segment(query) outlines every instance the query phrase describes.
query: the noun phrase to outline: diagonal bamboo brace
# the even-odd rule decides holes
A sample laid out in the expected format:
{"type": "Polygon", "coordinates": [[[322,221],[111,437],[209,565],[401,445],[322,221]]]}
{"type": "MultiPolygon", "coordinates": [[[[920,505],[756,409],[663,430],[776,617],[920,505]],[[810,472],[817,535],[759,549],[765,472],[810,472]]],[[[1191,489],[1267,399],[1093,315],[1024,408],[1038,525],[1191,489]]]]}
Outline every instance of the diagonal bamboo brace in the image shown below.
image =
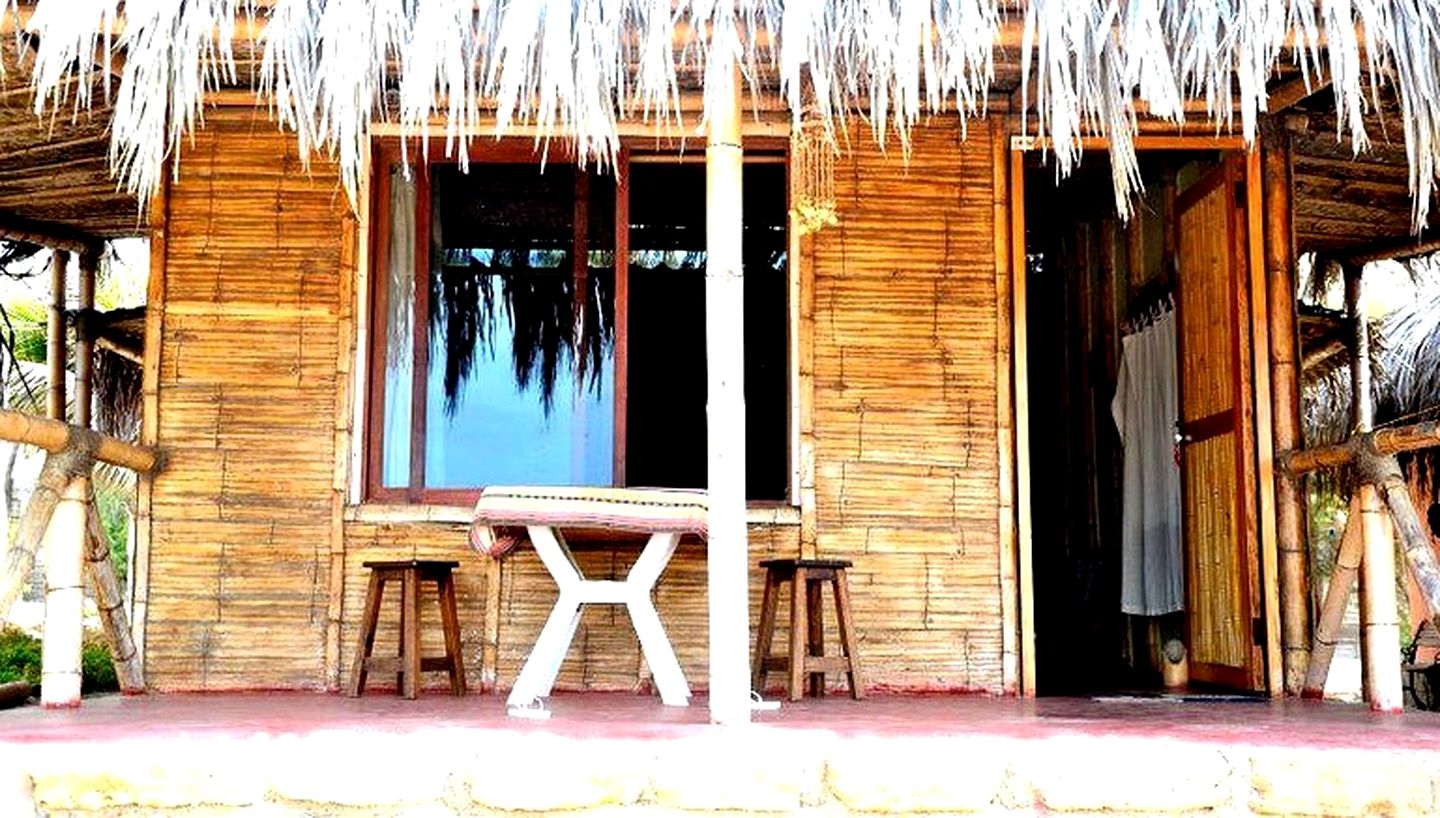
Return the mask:
{"type": "Polygon", "coordinates": [[[1437,563],[1430,536],[1415,509],[1408,487],[1400,476],[1399,468],[1393,456],[1384,458],[1389,468],[1376,483],[1379,493],[1389,509],[1401,542],[1402,550],[1416,584],[1425,600],[1432,624],[1440,628],[1440,567],[1437,563]]]}
{"type": "Polygon", "coordinates": [[[119,583],[111,557],[109,544],[96,507],[92,490],[87,499],[87,520],[85,562],[86,574],[93,592],[121,691],[128,694],[144,693],[145,689],[143,670],[133,638],[124,604],[124,595],[119,583]]]}
{"type": "Polygon", "coordinates": [[[1355,585],[1363,551],[1361,532],[1361,511],[1357,497],[1351,497],[1346,524],[1338,550],[1330,581],[1315,628],[1315,634],[1302,694],[1306,698],[1321,698],[1338,641],[1340,629],[1352,589],[1355,585]]]}

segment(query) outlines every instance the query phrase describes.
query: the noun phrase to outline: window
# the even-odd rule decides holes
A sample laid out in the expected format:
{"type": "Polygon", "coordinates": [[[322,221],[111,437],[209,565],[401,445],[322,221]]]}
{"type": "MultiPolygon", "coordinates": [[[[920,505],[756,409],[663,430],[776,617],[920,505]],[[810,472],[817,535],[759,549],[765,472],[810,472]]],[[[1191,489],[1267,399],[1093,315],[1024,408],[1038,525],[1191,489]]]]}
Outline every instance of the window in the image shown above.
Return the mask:
{"type": "MultiPolygon", "coordinates": [[[[407,172],[394,151],[377,150],[374,306],[367,495],[375,500],[454,501],[490,484],[704,487],[706,479],[705,232],[704,165],[672,156],[623,158],[610,174],[552,161],[543,166],[526,156],[472,162],[468,174],[451,164],[433,163],[407,172]]],[[[752,500],[785,500],[789,482],[788,424],[786,170],[782,154],[746,163],[744,231],[748,491],[752,500]]]]}

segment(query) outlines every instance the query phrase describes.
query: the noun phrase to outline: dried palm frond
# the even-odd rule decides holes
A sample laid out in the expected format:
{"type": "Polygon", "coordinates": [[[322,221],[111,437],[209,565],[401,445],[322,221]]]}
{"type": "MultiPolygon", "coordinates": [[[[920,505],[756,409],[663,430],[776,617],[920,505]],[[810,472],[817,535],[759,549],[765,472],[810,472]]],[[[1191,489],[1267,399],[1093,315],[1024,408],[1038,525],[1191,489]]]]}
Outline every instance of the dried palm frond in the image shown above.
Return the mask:
{"type": "MultiPolygon", "coordinates": [[[[346,190],[356,196],[372,119],[394,116],[402,134],[427,142],[433,122],[445,135],[445,152],[465,161],[467,145],[491,119],[498,134],[518,124],[533,126],[540,139],[566,138],[580,161],[612,157],[622,116],[680,123],[681,76],[703,81],[706,113],[729,87],[737,64],[753,90],[775,84],[799,122],[809,88],[826,127],[855,110],[864,113],[877,140],[896,134],[904,146],[920,117],[952,107],[967,116],[983,113],[994,74],[994,49],[1004,5],[998,0],[207,0],[38,0],[29,28],[39,35],[34,77],[38,113],[87,104],[96,78],[109,94],[107,53],[120,52],[124,67],[114,99],[111,158],[121,184],[148,202],[164,163],[197,124],[207,90],[237,82],[233,50],[237,19],[251,19],[261,62],[255,83],[283,125],[294,130],[304,159],[316,153],[338,159],[346,190]]],[[[1287,55],[1307,78],[1325,76],[1334,89],[1338,128],[1359,152],[1367,145],[1364,117],[1382,86],[1391,86],[1401,104],[1416,228],[1425,224],[1440,171],[1440,3],[1427,0],[1031,0],[1023,4],[1023,93],[1035,92],[1037,131],[1055,152],[1062,175],[1080,161],[1083,136],[1107,138],[1121,214],[1140,185],[1134,152],[1138,110],[1181,124],[1187,99],[1201,99],[1215,129],[1238,129],[1251,141],[1267,104],[1266,85],[1287,55]]]]}

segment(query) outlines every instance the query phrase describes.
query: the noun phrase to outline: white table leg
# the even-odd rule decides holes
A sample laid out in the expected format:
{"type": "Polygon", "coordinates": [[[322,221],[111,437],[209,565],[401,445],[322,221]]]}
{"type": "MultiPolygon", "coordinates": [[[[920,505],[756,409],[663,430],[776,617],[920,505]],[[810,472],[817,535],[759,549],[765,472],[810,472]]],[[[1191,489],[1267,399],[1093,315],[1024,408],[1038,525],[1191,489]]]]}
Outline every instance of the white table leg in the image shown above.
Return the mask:
{"type": "Polygon", "coordinates": [[[687,706],[691,693],[671,644],[655,609],[652,598],[653,588],[676,550],[681,535],[675,533],[658,533],[652,535],[627,577],[625,585],[627,609],[640,642],[642,650],[664,704],[674,706],[687,706]]]}
{"type": "Polygon", "coordinates": [[[559,597],[525,662],[507,701],[510,707],[526,707],[536,699],[550,694],[576,630],[584,604],[625,604],[663,703],[674,706],[688,706],[691,691],[652,601],[653,589],[679,544],[679,533],[658,533],[651,536],[624,582],[585,580],[560,531],[548,526],[528,526],[531,543],[559,588],[559,597]]]}
{"type": "Polygon", "coordinates": [[[580,620],[581,604],[578,591],[585,582],[561,534],[549,526],[528,526],[527,530],[533,547],[559,588],[559,595],[555,605],[523,666],[507,701],[511,707],[524,707],[536,699],[550,694],[580,620]]]}
{"type": "Polygon", "coordinates": [[[527,659],[507,700],[510,707],[524,707],[530,705],[535,699],[545,697],[550,694],[580,619],[581,605],[573,595],[562,591],[527,659]]]}

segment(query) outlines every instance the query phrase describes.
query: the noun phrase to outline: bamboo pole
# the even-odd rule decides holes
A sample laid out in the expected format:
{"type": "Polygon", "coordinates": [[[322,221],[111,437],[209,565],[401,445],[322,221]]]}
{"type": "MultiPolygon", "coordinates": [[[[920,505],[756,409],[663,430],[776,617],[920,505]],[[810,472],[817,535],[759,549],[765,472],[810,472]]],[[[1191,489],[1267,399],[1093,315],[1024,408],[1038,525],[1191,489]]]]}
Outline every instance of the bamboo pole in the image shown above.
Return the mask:
{"type": "MultiPolygon", "coordinates": [[[[1270,361],[1271,366],[1274,450],[1281,452],[1293,450],[1300,442],[1300,410],[1298,372],[1292,211],[1291,206],[1291,144],[1287,130],[1272,125],[1267,130],[1264,154],[1265,234],[1266,277],[1269,285],[1270,361]]],[[[1310,628],[1309,555],[1306,542],[1304,497],[1298,477],[1277,469],[1275,483],[1275,496],[1284,691],[1293,696],[1304,689],[1306,669],[1311,663],[1309,637],[1310,628]]]]}
{"type": "Polygon", "coordinates": [[[41,704],[47,708],[77,707],[80,703],[83,605],[82,565],[86,534],[87,497],[89,492],[88,477],[76,477],[67,484],[50,520],[46,533],[46,589],[42,647],[41,704]]]}
{"type": "Polygon", "coordinates": [[[76,323],[75,344],[75,424],[82,428],[90,428],[92,409],[94,344],[89,324],[94,310],[94,296],[99,254],[92,248],[79,256],[79,271],[78,308],[81,319],[76,323]]]}
{"type": "Polygon", "coordinates": [[[10,544],[0,568],[0,622],[4,619],[17,598],[34,563],[35,556],[53,512],[68,484],[77,478],[88,477],[97,459],[131,468],[146,474],[156,468],[159,459],[154,451],[129,444],[86,430],[8,410],[0,410],[0,439],[36,445],[49,451],[14,538],[10,544]]]}
{"type": "MultiPolygon", "coordinates": [[[[1398,609],[1394,591],[1396,583],[1393,542],[1387,537],[1383,508],[1376,487],[1366,482],[1356,489],[1361,516],[1362,559],[1360,569],[1363,680],[1366,697],[1373,711],[1398,712],[1403,710],[1403,691],[1400,674],[1398,609]]],[[[1354,342],[1352,353],[1352,409],[1355,428],[1362,433],[1372,431],[1374,418],[1370,376],[1371,363],[1368,325],[1364,318],[1363,272],[1347,264],[1345,271],[1347,312],[1353,324],[1354,342]]]]}
{"type": "Polygon", "coordinates": [[[1343,443],[1288,452],[1281,458],[1281,466],[1287,473],[1298,476],[1310,471],[1347,465],[1366,455],[1382,457],[1399,453],[1440,446],[1440,422],[1428,421],[1399,427],[1359,432],[1343,443]]]}
{"type": "Polygon", "coordinates": [[[1361,515],[1358,497],[1352,497],[1346,523],[1320,613],[1315,628],[1315,635],[1301,695],[1305,698],[1322,698],[1330,667],[1337,644],[1345,611],[1357,577],[1363,551],[1361,536],[1361,515]]]}
{"type": "Polygon", "coordinates": [[[33,445],[52,453],[57,453],[73,446],[87,449],[93,459],[119,466],[144,474],[160,470],[161,458],[157,450],[149,447],[132,444],[55,421],[12,410],[0,410],[0,439],[33,445]]]}
{"type": "Polygon", "coordinates": [[[131,632],[125,605],[125,596],[117,578],[111,556],[109,541],[102,524],[95,504],[93,491],[86,496],[86,546],[85,563],[86,575],[90,583],[121,691],[128,694],[144,693],[145,689],[143,670],[131,632]]]}
{"type": "Polygon", "coordinates": [[[740,131],[740,82],[738,64],[728,72],[730,87],[715,93],[716,104],[709,114],[706,154],[706,203],[707,237],[706,295],[708,502],[708,579],[710,716],[713,722],[731,725],[750,721],[749,676],[748,551],[745,509],[746,439],[743,354],[744,322],[744,286],[742,254],[743,158],[740,131]]]}
{"type": "Polygon", "coordinates": [[[66,325],[65,317],[66,299],[66,271],[70,254],[66,251],[55,249],[52,253],[50,269],[51,273],[51,303],[49,308],[47,324],[47,353],[48,377],[47,416],[62,423],[66,418],[66,325]]]}

